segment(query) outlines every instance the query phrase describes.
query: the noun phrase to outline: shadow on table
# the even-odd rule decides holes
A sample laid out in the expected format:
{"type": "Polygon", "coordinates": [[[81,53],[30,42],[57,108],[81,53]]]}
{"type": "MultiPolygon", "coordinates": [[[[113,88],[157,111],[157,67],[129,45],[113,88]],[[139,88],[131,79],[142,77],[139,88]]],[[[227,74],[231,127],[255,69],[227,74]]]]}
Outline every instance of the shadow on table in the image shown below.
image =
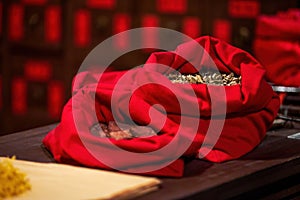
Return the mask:
{"type": "Polygon", "coordinates": [[[202,174],[202,173],[208,169],[212,166],[214,165],[214,163],[202,160],[195,159],[189,158],[185,158],[185,164],[184,177],[188,177],[202,174]]]}
{"type": "Polygon", "coordinates": [[[260,145],[258,145],[255,149],[239,159],[240,160],[266,160],[279,159],[290,158],[294,157],[298,155],[300,156],[300,140],[296,139],[290,139],[286,137],[282,137],[274,136],[267,135],[260,145]]]}

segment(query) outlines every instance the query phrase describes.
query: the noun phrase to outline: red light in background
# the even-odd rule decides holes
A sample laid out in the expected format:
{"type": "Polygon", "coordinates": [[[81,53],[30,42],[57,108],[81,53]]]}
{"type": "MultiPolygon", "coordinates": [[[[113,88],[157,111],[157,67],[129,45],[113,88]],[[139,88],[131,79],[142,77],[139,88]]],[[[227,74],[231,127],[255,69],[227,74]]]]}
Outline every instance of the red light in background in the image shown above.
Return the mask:
{"type": "Polygon", "coordinates": [[[12,102],[11,100],[12,106],[12,112],[17,115],[21,115],[26,113],[27,109],[27,85],[25,79],[19,77],[12,79],[12,102]]]}
{"type": "Polygon", "coordinates": [[[201,23],[200,19],[199,19],[195,17],[187,17],[183,19],[183,27],[182,29],[183,33],[191,37],[192,38],[196,38],[200,36],[201,32],[201,23]]]}
{"type": "Polygon", "coordinates": [[[60,42],[61,38],[61,8],[58,6],[51,6],[47,8],[45,12],[45,35],[46,41],[50,42],[51,43],[56,43],[60,42]]]}
{"type": "Polygon", "coordinates": [[[48,0],[22,0],[22,3],[32,5],[42,5],[48,2],[46,1],[48,0]]]}
{"type": "Polygon", "coordinates": [[[259,15],[260,11],[260,2],[256,0],[230,0],[228,4],[228,10],[229,14],[231,17],[242,18],[255,18],[259,15]]]}
{"type": "Polygon", "coordinates": [[[145,27],[155,27],[159,26],[159,20],[157,16],[156,15],[152,15],[150,14],[148,15],[144,15],[142,18],[142,26],[145,27]]]}
{"type": "Polygon", "coordinates": [[[120,33],[120,32],[128,30],[130,27],[130,16],[127,14],[116,14],[114,17],[114,21],[113,25],[114,23],[113,32],[115,34],[120,33]]]}
{"type": "MultiPolygon", "coordinates": [[[[142,38],[143,46],[146,47],[153,47],[151,48],[157,47],[159,42],[158,37],[159,39],[157,31],[153,29],[146,29],[148,30],[143,30],[142,35],[143,33],[142,38]]],[[[158,27],[159,25],[159,20],[157,16],[155,15],[150,15],[150,14],[142,17],[142,24],[141,22],[142,27],[158,27]]]]}
{"type": "Polygon", "coordinates": [[[87,3],[87,6],[92,8],[107,9],[113,9],[115,6],[115,0],[87,0],[86,5],[87,3]]]}
{"type": "Polygon", "coordinates": [[[63,106],[64,100],[64,90],[63,83],[59,81],[51,81],[48,86],[48,112],[51,117],[56,118],[60,117],[63,106]]]}
{"type": "Polygon", "coordinates": [[[213,28],[213,34],[214,36],[227,42],[231,42],[232,27],[230,21],[222,19],[218,19],[214,21],[213,28]]]}
{"type": "Polygon", "coordinates": [[[86,10],[79,10],[75,13],[74,22],[74,44],[80,47],[84,47],[89,45],[91,41],[91,17],[90,13],[86,10]]]}
{"type": "MultiPolygon", "coordinates": [[[[113,34],[116,34],[127,30],[130,29],[131,20],[129,15],[127,14],[123,14],[119,13],[114,16],[113,23],[113,34]]],[[[122,37],[116,37],[114,42],[116,47],[119,48],[123,49],[128,47],[129,43],[129,37],[127,34],[123,34],[122,37]]]]}
{"type": "Polygon", "coordinates": [[[50,80],[52,76],[52,69],[50,63],[46,61],[42,61],[30,60],[26,62],[24,68],[24,72],[26,79],[31,81],[46,82],[50,80]]]}
{"type": "Polygon", "coordinates": [[[187,1],[185,0],[156,0],[156,4],[157,8],[158,11],[164,13],[184,14],[187,10],[187,1]]]}
{"type": "Polygon", "coordinates": [[[24,28],[23,30],[24,25],[23,23],[24,15],[24,11],[23,6],[22,6],[19,4],[12,4],[9,8],[9,12],[8,16],[9,22],[8,24],[9,28],[9,38],[14,41],[22,39],[24,32],[24,28]]]}

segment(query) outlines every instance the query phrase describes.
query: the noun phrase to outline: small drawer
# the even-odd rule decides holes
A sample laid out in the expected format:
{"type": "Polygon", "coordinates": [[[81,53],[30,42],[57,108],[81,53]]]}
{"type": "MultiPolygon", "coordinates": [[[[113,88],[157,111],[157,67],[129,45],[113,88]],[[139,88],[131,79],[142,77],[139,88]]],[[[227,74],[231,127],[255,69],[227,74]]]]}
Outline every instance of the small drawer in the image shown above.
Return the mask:
{"type": "MultiPolygon", "coordinates": [[[[105,0],[101,1],[95,0],[80,0],[73,3],[72,6],[72,18],[73,20],[72,25],[73,47],[81,49],[90,49],[111,36],[122,31],[127,30],[133,27],[131,18],[134,7],[134,0],[105,0]]],[[[120,42],[116,45],[127,45],[120,42]]]]}
{"type": "Polygon", "coordinates": [[[230,43],[232,42],[232,21],[227,18],[217,18],[212,21],[212,35],[215,37],[230,43]]]}
{"type": "Polygon", "coordinates": [[[234,18],[253,19],[257,18],[259,16],[261,7],[260,2],[259,0],[246,1],[234,0],[229,0],[227,8],[228,8],[228,13],[230,17],[234,18]]]}
{"type": "Polygon", "coordinates": [[[19,116],[23,116],[28,114],[34,109],[47,111],[49,117],[56,119],[60,116],[65,99],[65,82],[62,63],[56,59],[42,58],[33,57],[31,58],[20,56],[13,56],[9,59],[12,60],[11,65],[11,69],[9,79],[11,90],[10,99],[11,105],[10,105],[12,114],[19,116]]]}
{"type": "MultiPolygon", "coordinates": [[[[173,16],[169,15],[149,14],[143,14],[135,18],[135,27],[161,27],[170,29],[178,31],[192,38],[196,38],[200,36],[202,33],[202,21],[200,17],[196,16],[173,16]]],[[[145,47],[150,45],[158,47],[159,43],[164,41],[160,41],[159,31],[151,30],[143,30],[141,33],[141,40],[145,47]]]]}
{"type": "MultiPolygon", "coordinates": [[[[51,4],[47,2],[47,0],[45,4],[31,4],[29,0],[25,1],[16,2],[18,1],[8,3],[7,13],[8,39],[12,44],[20,45],[25,47],[44,48],[59,48],[62,42],[63,36],[63,24],[62,5],[58,3],[53,3],[51,0],[51,4]]],[[[32,1],[33,2],[45,2],[41,0],[32,1]]]]}
{"type": "Polygon", "coordinates": [[[72,37],[73,35],[73,45],[78,48],[89,48],[96,45],[111,35],[112,23],[111,16],[113,15],[110,13],[106,13],[93,11],[88,9],[79,9],[75,11],[74,10],[73,23],[72,21],[73,27],[72,31],[73,31],[72,37]]]}
{"type": "MultiPolygon", "coordinates": [[[[94,10],[83,9],[79,9],[74,12],[73,33],[73,44],[75,48],[89,48],[94,47],[104,40],[112,36],[113,35],[129,29],[133,28],[132,19],[130,13],[112,13],[98,12],[94,10]]],[[[116,40],[115,44],[114,44],[116,48],[127,48],[130,42],[128,37],[128,39],[121,40],[116,40]]]]}

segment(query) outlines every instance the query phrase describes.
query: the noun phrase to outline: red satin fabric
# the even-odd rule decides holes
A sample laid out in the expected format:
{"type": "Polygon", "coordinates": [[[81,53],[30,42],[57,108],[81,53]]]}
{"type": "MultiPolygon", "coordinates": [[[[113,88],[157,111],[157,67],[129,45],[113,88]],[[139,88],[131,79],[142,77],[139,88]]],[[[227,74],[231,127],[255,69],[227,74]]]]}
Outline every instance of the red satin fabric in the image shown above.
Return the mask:
{"type": "Polygon", "coordinates": [[[161,75],[166,72],[168,68],[161,68],[160,63],[173,69],[177,69],[182,73],[195,73],[203,67],[200,63],[205,63],[208,57],[200,52],[195,52],[190,43],[181,44],[174,52],[167,52],[153,53],[149,58],[144,67],[126,71],[103,72],[99,82],[94,78],[95,74],[86,72],[78,73],[73,96],[65,106],[60,124],[44,138],[43,143],[52,153],[55,159],[60,162],[113,170],[111,166],[116,169],[140,173],[140,169],[144,170],[149,169],[145,174],[160,176],[166,176],[179,177],[183,175],[184,163],[182,156],[199,158],[207,150],[212,150],[203,158],[213,162],[221,162],[238,158],[250,151],[261,142],[276,116],[279,105],[279,99],[264,79],[265,70],[250,54],[215,38],[204,36],[196,40],[209,54],[219,70],[223,73],[233,72],[243,77],[240,85],[224,86],[226,97],[219,97],[221,86],[208,86],[204,84],[193,84],[189,86],[185,84],[172,84],[168,79],[161,75]],[[108,122],[117,118],[119,122],[124,122],[129,116],[136,123],[140,125],[147,125],[151,121],[151,127],[155,130],[159,129],[159,135],[146,138],[136,138],[128,140],[111,140],[111,142],[121,148],[132,152],[143,153],[155,151],[167,146],[172,141],[175,147],[156,155],[150,155],[143,158],[131,158],[111,148],[110,143],[107,139],[98,137],[89,133],[89,127],[96,122],[91,116],[91,108],[96,108],[97,121],[108,122]],[[216,144],[213,146],[213,137],[205,137],[211,122],[218,123],[225,123],[216,144]],[[199,68],[195,67],[180,56],[180,52],[190,52],[190,61],[194,59],[199,63],[199,68]],[[95,158],[86,147],[87,146],[108,159],[104,162],[95,158]],[[184,105],[194,105],[185,110],[181,110],[179,101],[175,93],[179,96],[184,105]],[[85,125],[80,127],[80,134],[74,122],[74,112],[77,119],[85,125]],[[145,84],[135,90],[132,86],[147,81],[151,84],[145,84]],[[221,112],[222,108],[217,106],[226,104],[226,116],[221,112]],[[116,84],[126,75],[125,81],[116,89],[116,84]],[[115,110],[113,116],[111,103],[113,93],[115,97],[113,106],[115,110]],[[97,91],[91,90],[91,85],[97,85],[97,91]],[[165,166],[151,171],[154,166],[165,166]],[[194,121],[197,125],[196,129],[191,128],[194,121]],[[154,114],[154,118],[148,115],[150,111],[154,114]],[[129,105],[125,99],[130,96],[129,105]],[[163,105],[164,111],[158,106],[152,105],[163,105]],[[213,98],[216,103],[212,108],[213,98]],[[214,108],[214,116],[211,115],[214,108]],[[183,121],[187,122],[182,125],[183,121]]]}
{"type": "Polygon", "coordinates": [[[278,85],[299,87],[300,85],[300,38],[300,9],[292,9],[286,12],[280,12],[273,16],[260,16],[257,20],[256,34],[253,47],[255,55],[262,64],[266,69],[266,76],[269,81],[274,83],[278,85]]]}

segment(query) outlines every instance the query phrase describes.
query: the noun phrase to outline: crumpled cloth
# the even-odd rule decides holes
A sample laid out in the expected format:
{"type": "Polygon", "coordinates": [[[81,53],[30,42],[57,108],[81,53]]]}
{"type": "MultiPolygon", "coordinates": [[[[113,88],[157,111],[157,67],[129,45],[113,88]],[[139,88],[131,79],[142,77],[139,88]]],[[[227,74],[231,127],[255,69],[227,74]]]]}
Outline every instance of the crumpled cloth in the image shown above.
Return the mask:
{"type": "Polygon", "coordinates": [[[201,45],[208,54],[196,50],[191,42],[184,43],[178,46],[175,51],[152,53],[143,67],[122,71],[115,71],[103,72],[99,81],[99,74],[88,72],[81,72],[75,77],[76,81],[73,86],[73,96],[65,105],[59,125],[44,138],[43,143],[52,153],[56,161],[63,163],[141,174],[160,176],[182,177],[184,169],[184,157],[204,159],[213,162],[222,162],[238,158],[252,150],[261,142],[276,116],[280,104],[278,96],[264,79],[265,69],[248,53],[213,37],[203,36],[194,41],[201,45]],[[233,72],[242,77],[241,84],[232,86],[220,86],[201,84],[173,84],[164,75],[175,70],[185,73],[196,73],[204,69],[213,70],[207,63],[211,59],[221,73],[228,73],[233,72]],[[114,120],[127,123],[129,118],[135,123],[142,126],[148,125],[159,133],[155,136],[122,140],[109,139],[90,134],[89,128],[98,121],[104,124],[114,120]],[[96,119],[92,116],[94,108],[96,119]],[[160,151],[156,154],[148,153],[160,151]],[[120,148],[115,150],[114,145],[120,148]],[[188,55],[183,57],[179,55],[188,55]]]}
{"type": "Polygon", "coordinates": [[[262,64],[266,69],[266,74],[267,80],[277,85],[300,87],[300,14],[300,9],[291,9],[284,12],[283,11],[279,12],[275,15],[263,15],[258,17],[257,21],[255,37],[253,45],[253,48],[255,56],[262,64]]]}

